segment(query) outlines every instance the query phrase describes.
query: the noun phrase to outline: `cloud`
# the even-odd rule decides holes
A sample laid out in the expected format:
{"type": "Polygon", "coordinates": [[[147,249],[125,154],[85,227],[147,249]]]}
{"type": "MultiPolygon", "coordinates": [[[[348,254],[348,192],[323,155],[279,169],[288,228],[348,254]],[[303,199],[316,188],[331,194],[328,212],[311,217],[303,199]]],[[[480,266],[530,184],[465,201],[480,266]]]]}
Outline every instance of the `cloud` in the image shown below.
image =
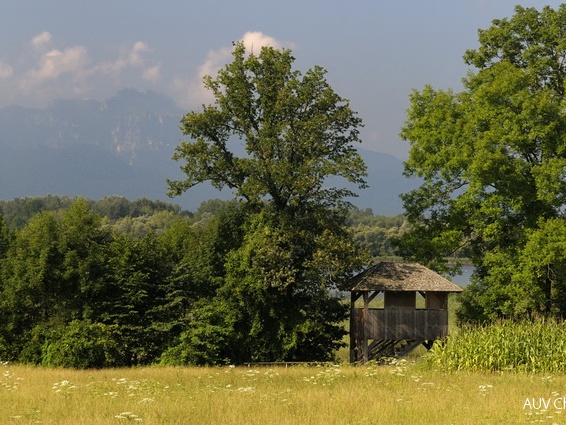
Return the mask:
{"type": "MultiPolygon", "coordinates": [[[[138,40],[134,45],[116,59],[112,61],[108,61],[102,62],[86,70],[85,71],[81,78],[87,78],[96,75],[107,75],[118,78],[121,73],[128,68],[141,68],[143,73],[153,67],[145,68],[147,60],[144,58],[144,54],[151,51],[148,45],[138,40]]],[[[155,69],[149,73],[155,73],[155,69]]]]}
{"type": "Polygon", "coordinates": [[[144,69],[142,76],[143,79],[147,81],[153,82],[157,82],[159,79],[161,70],[161,66],[160,65],[156,65],[151,67],[144,69]]]}
{"type": "Polygon", "coordinates": [[[32,38],[31,43],[35,49],[39,49],[51,41],[52,37],[52,36],[49,32],[45,31],[32,38]]]}
{"type": "Polygon", "coordinates": [[[205,76],[210,75],[215,75],[219,71],[222,66],[226,64],[231,56],[232,48],[224,47],[219,49],[208,52],[205,62],[199,66],[198,71],[198,78],[201,79],[205,76]]]}
{"type": "Polygon", "coordinates": [[[270,46],[278,49],[282,47],[280,43],[272,37],[266,35],[260,32],[246,32],[242,38],[242,40],[247,51],[255,53],[259,53],[262,47],[266,46],[270,46]]]}
{"type": "Polygon", "coordinates": [[[37,85],[39,85],[46,81],[55,79],[64,74],[70,73],[71,74],[79,72],[82,70],[88,61],[88,57],[85,46],[74,46],[62,51],[57,49],[51,50],[41,56],[38,67],[27,72],[22,84],[23,90],[30,90],[37,85]]]}
{"type": "Polygon", "coordinates": [[[6,79],[12,76],[13,74],[13,69],[11,66],[0,61],[0,79],[6,79]]]}
{"type": "MultiPolygon", "coordinates": [[[[117,54],[96,57],[83,45],[60,45],[53,34],[47,31],[43,31],[30,38],[27,44],[33,49],[20,49],[20,56],[9,61],[0,59],[0,82],[10,80],[11,84],[3,84],[0,88],[1,106],[12,103],[35,107],[43,107],[55,98],[68,98],[87,97],[98,98],[113,95],[116,90],[126,86],[141,89],[156,89],[158,84],[163,84],[162,74],[166,72],[161,63],[153,58],[154,51],[148,43],[139,40],[122,47],[117,54]]],[[[231,61],[233,46],[229,45],[208,51],[192,78],[168,76],[168,89],[173,98],[184,107],[196,107],[213,101],[210,92],[204,89],[203,77],[207,75],[215,76],[224,65],[231,61]]],[[[248,51],[258,53],[262,46],[268,45],[278,48],[283,44],[274,38],[258,31],[245,32],[241,38],[248,51]]]]}
{"type": "Polygon", "coordinates": [[[14,103],[27,106],[43,107],[55,98],[76,98],[110,96],[123,86],[151,89],[159,82],[161,75],[161,64],[151,58],[153,51],[149,44],[142,41],[137,41],[124,47],[119,54],[113,57],[95,58],[90,55],[86,46],[78,45],[52,47],[53,37],[49,32],[45,31],[30,39],[29,45],[33,47],[33,51],[22,49],[19,57],[9,64],[0,60],[0,81],[11,78],[14,84],[4,84],[0,89],[0,96],[3,105],[14,103]]]}
{"type": "MultiPolygon", "coordinates": [[[[200,80],[207,75],[215,76],[219,69],[227,63],[231,57],[232,51],[232,47],[222,47],[220,49],[209,51],[205,61],[198,69],[198,77],[200,80]]],[[[247,51],[258,53],[261,48],[268,45],[278,49],[282,46],[275,39],[260,32],[246,32],[240,41],[242,41],[247,51]]]]}
{"type": "Polygon", "coordinates": [[[197,75],[185,84],[178,80],[174,83],[181,89],[181,93],[185,93],[188,101],[184,102],[183,106],[198,105],[211,103],[213,101],[213,97],[209,90],[206,90],[203,83],[203,78],[208,75],[215,76],[222,66],[226,64],[231,56],[232,48],[225,47],[208,52],[206,59],[198,68],[197,75]],[[187,87],[183,91],[183,85],[187,87]]]}
{"type": "Polygon", "coordinates": [[[148,45],[141,41],[137,41],[132,48],[130,53],[129,53],[127,62],[133,66],[138,66],[143,65],[144,61],[143,57],[143,53],[152,51],[151,50],[148,45]]]}
{"type": "MultiPolygon", "coordinates": [[[[194,107],[213,102],[213,97],[209,90],[206,90],[203,84],[203,78],[210,75],[214,77],[222,67],[230,61],[233,47],[222,47],[218,49],[209,51],[203,63],[198,67],[196,76],[188,81],[181,78],[174,79],[172,86],[172,92],[174,97],[181,106],[186,107],[194,107]]],[[[246,32],[239,41],[242,41],[247,51],[258,54],[263,46],[271,46],[275,48],[281,48],[282,44],[272,37],[260,32],[246,32]]]]}

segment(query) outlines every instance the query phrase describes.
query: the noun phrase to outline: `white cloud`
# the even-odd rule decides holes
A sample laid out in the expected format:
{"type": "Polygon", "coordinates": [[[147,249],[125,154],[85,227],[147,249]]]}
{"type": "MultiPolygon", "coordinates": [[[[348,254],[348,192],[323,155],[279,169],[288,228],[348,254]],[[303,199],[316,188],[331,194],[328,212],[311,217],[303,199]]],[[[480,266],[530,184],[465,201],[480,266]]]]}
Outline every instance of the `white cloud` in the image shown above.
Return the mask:
{"type": "Polygon", "coordinates": [[[205,89],[203,82],[203,78],[208,75],[215,76],[223,65],[225,65],[229,60],[231,56],[232,48],[224,47],[219,49],[208,52],[205,62],[199,66],[196,77],[194,78],[186,84],[186,95],[188,96],[189,104],[198,105],[211,103],[213,101],[213,97],[210,91],[205,89]]]}
{"type": "Polygon", "coordinates": [[[32,38],[30,42],[36,52],[23,52],[17,63],[17,69],[0,60],[0,80],[12,77],[15,83],[1,90],[4,101],[33,106],[43,106],[55,98],[66,98],[110,96],[118,89],[123,88],[125,82],[129,86],[149,88],[160,80],[162,66],[150,57],[152,50],[146,42],[138,41],[128,46],[117,56],[96,61],[89,54],[85,46],[79,45],[49,49],[45,48],[51,43],[52,37],[50,33],[44,32],[32,38]]]}
{"type": "MultiPolygon", "coordinates": [[[[220,49],[209,51],[205,61],[198,69],[198,77],[201,81],[204,76],[209,75],[214,76],[222,66],[223,66],[230,60],[232,52],[232,47],[222,47],[220,49]]],[[[240,41],[242,41],[247,51],[258,53],[261,48],[268,45],[276,48],[280,48],[280,43],[275,40],[275,39],[260,32],[246,32],[240,41]]]]}
{"type": "Polygon", "coordinates": [[[160,65],[157,65],[144,69],[142,77],[144,80],[152,82],[157,82],[159,79],[161,70],[161,66],[160,65]]]}
{"type": "MultiPolygon", "coordinates": [[[[142,68],[142,75],[156,76],[155,66],[146,68],[145,69],[146,60],[144,57],[145,53],[152,52],[148,45],[140,41],[138,41],[124,54],[112,61],[102,62],[86,70],[85,71],[81,78],[89,78],[96,75],[107,75],[118,78],[122,72],[129,68],[142,68]]],[[[152,78],[146,78],[149,80],[152,78]]]]}
{"type": "Polygon", "coordinates": [[[3,63],[0,60],[0,79],[6,79],[12,76],[13,74],[13,69],[10,65],[3,63]]]}
{"type": "MultiPolygon", "coordinates": [[[[93,97],[109,96],[125,85],[142,89],[153,89],[162,83],[164,70],[161,63],[152,58],[153,50],[150,45],[143,41],[137,41],[123,47],[119,53],[110,57],[93,57],[85,45],[56,45],[55,38],[49,31],[44,31],[29,39],[28,45],[34,50],[22,49],[19,57],[10,62],[0,60],[0,81],[11,80],[13,84],[4,84],[0,89],[0,96],[3,100],[2,104],[9,102],[30,106],[44,106],[54,98],[93,97]]],[[[222,67],[232,59],[232,45],[208,51],[192,78],[170,78],[169,89],[171,94],[178,103],[185,107],[196,107],[213,101],[210,92],[204,89],[203,78],[206,74],[215,76],[222,67]]],[[[262,46],[270,45],[277,48],[281,47],[281,43],[264,33],[251,31],[244,33],[241,40],[249,51],[258,53],[262,46]]]]}
{"type": "Polygon", "coordinates": [[[208,52],[205,62],[199,66],[198,71],[198,78],[201,79],[205,76],[210,75],[215,75],[219,71],[221,67],[227,63],[231,56],[232,48],[224,47],[219,49],[208,52]]]}
{"type": "Polygon", "coordinates": [[[22,87],[27,90],[48,80],[52,80],[64,74],[73,74],[81,71],[88,61],[88,57],[85,46],[74,46],[62,51],[57,49],[51,50],[41,56],[38,68],[28,71],[24,79],[22,87]]]}
{"type": "Polygon", "coordinates": [[[171,97],[175,100],[177,104],[183,108],[190,108],[198,105],[198,101],[195,101],[192,97],[192,92],[191,81],[180,77],[175,77],[170,85],[169,92],[171,97]]]}
{"type": "Polygon", "coordinates": [[[32,38],[31,43],[35,49],[39,49],[51,41],[52,37],[52,36],[49,32],[45,31],[32,38]]]}
{"type": "Polygon", "coordinates": [[[258,54],[262,47],[266,46],[270,46],[278,49],[281,48],[281,44],[276,40],[272,37],[266,35],[260,32],[246,32],[242,38],[242,40],[247,51],[258,54]]]}
{"type": "MultiPolygon", "coordinates": [[[[198,68],[196,76],[190,80],[184,80],[179,78],[175,79],[172,85],[173,95],[179,104],[184,107],[195,107],[204,104],[210,103],[214,100],[212,94],[204,88],[203,82],[203,78],[209,75],[214,77],[223,66],[230,61],[232,51],[232,47],[222,47],[218,49],[209,51],[204,62],[198,68]]],[[[280,48],[282,44],[274,38],[260,32],[246,32],[241,39],[247,51],[257,53],[264,46],[271,46],[275,48],[280,48]]]]}
{"type": "Polygon", "coordinates": [[[143,65],[144,61],[142,56],[144,52],[150,52],[151,50],[148,45],[138,40],[134,45],[131,50],[130,54],[128,56],[128,63],[133,66],[143,65]]]}

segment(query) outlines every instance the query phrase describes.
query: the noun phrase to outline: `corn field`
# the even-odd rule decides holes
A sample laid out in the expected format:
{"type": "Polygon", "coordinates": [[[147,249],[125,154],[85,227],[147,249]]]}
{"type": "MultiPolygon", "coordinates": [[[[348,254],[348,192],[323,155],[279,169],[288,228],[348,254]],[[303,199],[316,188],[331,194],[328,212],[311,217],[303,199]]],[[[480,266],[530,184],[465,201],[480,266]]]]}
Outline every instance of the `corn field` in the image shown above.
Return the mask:
{"type": "Polygon", "coordinates": [[[549,320],[515,322],[511,321],[501,321],[481,326],[464,326],[454,335],[448,336],[442,343],[437,343],[429,353],[428,362],[436,367],[450,371],[460,370],[481,371],[511,371],[535,373],[566,373],[566,323],[549,320]]]}

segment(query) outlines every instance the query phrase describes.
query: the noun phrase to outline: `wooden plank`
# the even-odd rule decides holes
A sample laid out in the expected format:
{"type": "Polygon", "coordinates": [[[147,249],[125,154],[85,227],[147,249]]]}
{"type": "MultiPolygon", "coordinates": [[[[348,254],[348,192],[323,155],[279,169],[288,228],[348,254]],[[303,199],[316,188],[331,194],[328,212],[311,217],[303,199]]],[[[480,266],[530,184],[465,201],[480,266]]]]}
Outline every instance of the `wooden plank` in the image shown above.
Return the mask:
{"type": "MultiPolygon", "coordinates": [[[[403,308],[369,309],[366,297],[366,302],[364,308],[352,308],[350,314],[350,361],[355,362],[366,362],[371,359],[379,357],[390,350],[391,345],[401,341],[426,341],[431,342],[446,335],[448,330],[448,315],[446,310],[434,310],[403,308]]],[[[352,305],[355,301],[353,296],[352,305]]]]}
{"type": "Polygon", "coordinates": [[[403,357],[408,354],[413,350],[424,342],[425,341],[416,340],[418,341],[407,341],[407,342],[399,351],[395,353],[395,357],[399,358],[403,357]]]}
{"type": "Polygon", "coordinates": [[[369,347],[369,360],[372,360],[380,358],[384,356],[390,356],[394,354],[394,346],[399,341],[391,340],[377,340],[372,342],[372,343],[369,347]]]}
{"type": "Polygon", "coordinates": [[[357,360],[356,351],[357,353],[356,347],[356,343],[357,325],[355,303],[357,299],[358,299],[360,295],[359,293],[351,292],[350,313],[350,327],[349,331],[350,335],[350,363],[355,363],[357,360]]]}
{"type": "Polygon", "coordinates": [[[446,310],[448,301],[448,294],[444,292],[432,292],[428,291],[430,292],[426,292],[425,299],[425,307],[428,309],[437,309],[446,310]]]}
{"type": "Polygon", "coordinates": [[[387,308],[403,307],[416,308],[416,292],[402,292],[384,291],[384,307],[387,308]]]}
{"type": "Polygon", "coordinates": [[[444,310],[416,310],[408,308],[391,308],[387,309],[363,309],[363,319],[357,323],[361,327],[355,331],[358,333],[362,333],[367,345],[367,339],[378,340],[376,339],[399,340],[432,340],[441,338],[447,334],[447,312],[444,310]]]}
{"type": "Polygon", "coordinates": [[[356,361],[363,361],[363,355],[364,333],[364,314],[363,316],[364,311],[360,309],[357,309],[356,320],[356,361]]]}
{"type": "Polygon", "coordinates": [[[381,292],[379,291],[373,291],[373,292],[370,296],[368,300],[368,303],[372,303],[370,302],[381,292]]]}
{"type": "Polygon", "coordinates": [[[360,327],[361,331],[362,343],[362,351],[363,355],[362,359],[363,363],[367,363],[369,359],[368,348],[368,338],[369,340],[368,334],[366,331],[365,324],[368,319],[369,313],[367,298],[364,292],[364,308],[362,316],[362,322],[360,327]]]}

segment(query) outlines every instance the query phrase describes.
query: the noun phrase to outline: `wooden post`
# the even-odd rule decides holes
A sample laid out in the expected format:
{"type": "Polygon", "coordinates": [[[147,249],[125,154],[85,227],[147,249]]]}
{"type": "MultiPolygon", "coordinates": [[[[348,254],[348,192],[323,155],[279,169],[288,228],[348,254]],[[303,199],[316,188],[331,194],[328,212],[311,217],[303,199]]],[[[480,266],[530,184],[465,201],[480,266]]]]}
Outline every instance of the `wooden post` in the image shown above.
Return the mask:
{"type": "Polygon", "coordinates": [[[368,292],[363,292],[364,307],[363,311],[362,320],[362,325],[360,331],[362,333],[363,349],[363,364],[367,363],[369,359],[368,346],[368,339],[366,335],[365,330],[366,318],[368,317],[369,305],[369,299],[368,292]]]}
{"type": "Polygon", "coordinates": [[[355,303],[360,294],[353,291],[351,292],[350,315],[350,327],[349,331],[350,333],[350,363],[355,363],[357,360],[357,353],[359,352],[359,348],[356,345],[357,332],[358,332],[356,324],[355,309],[355,303]]]}

